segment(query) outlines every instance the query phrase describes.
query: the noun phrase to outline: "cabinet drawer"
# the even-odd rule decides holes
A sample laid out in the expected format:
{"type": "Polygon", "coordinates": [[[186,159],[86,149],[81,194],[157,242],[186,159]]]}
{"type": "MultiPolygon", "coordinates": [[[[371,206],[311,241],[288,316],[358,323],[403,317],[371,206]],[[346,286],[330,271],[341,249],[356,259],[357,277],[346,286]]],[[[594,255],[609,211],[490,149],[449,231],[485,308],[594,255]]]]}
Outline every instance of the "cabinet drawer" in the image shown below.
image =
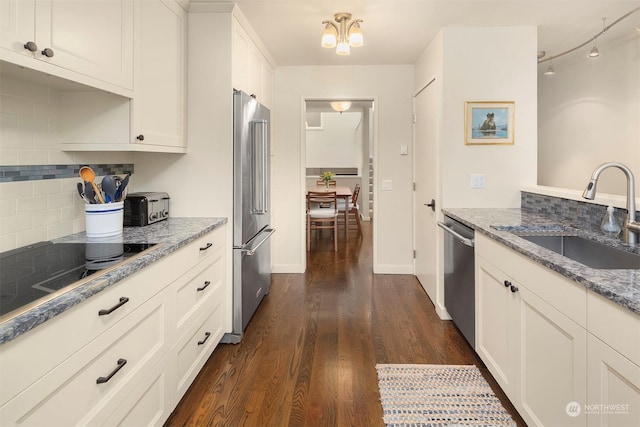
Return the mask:
{"type": "Polygon", "coordinates": [[[174,354],[177,374],[177,386],[176,391],[178,400],[182,397],[196,376],[223,336],[223,310],[222,301],[219,299],[214,301],[207,316],[187,331],[178,341],[172,353],[174,354]]]}
{"type": "Polygon", "coordinates": [[[586,327],[586,288],[555,272],[535,262],[507,247],[481,234],[476,234],[476,252],[501,269],[510,276],[517,279],[520,284],[524,286],[583,327],[586,327]]]}
{"type": "Polygon", "coordinates": [[[166,365],[167,358],[166,357],[158,364],[144,377],[131,394],[129,394],[121,406],[117,408],[104,424],[106,426],[159,426],[163,424],[169,416],[174,405],[171,393],[170,381],[170,375],[166,365]]]}
{"type": "Polygon", "coordinates": [[[201,313],[210,311],[212,306],[216,305],[222,299],[223,281],[224,277],[223,272],[223,261],[224,252],[220,249],[214,253],[211,257],[199,264],[190,272],[180,280],[176,282],[175,289],[175,298],[177,306],[177,324],[178,336],[182,335],[185,329],[189,327],[201,313]]]}
{"type": "Polygon", "coordinates": [[[637,365],[640,365],[640,315],[636,314],[625,308],[589,290],[587,297],[587,330],[637,365]]]}
{"type": "Polygon", "coordinates": [[[0,347],[0,404],[5,402],[52,369],[96,337],[119,322],[168,284],[166,278],[171,276],[173,268],[163,259],[110,287],[19,337],[5,344],[0,347]],[[99,311],[114,309],[110,314],[99,315],[99,311]],[[47,358],[41,357],[44,348],[46,349],[47,358]]]}
{"type": "Polygon", "coordinates": [[[119,406],[129,393],[160,360],[166,349],[165,336],[166,308],[162,293],[160,294],[65,361],[17,396],[0,409],[0,425],[71,425],[100,423],[115,407],[119,406]]]}
{"type": "Polygon", "coordinates": [[[189,246],[191,251],[194,255],[194,266],[196,262],[200,262],[206,258],[213,255],[217,250],[224,247],[225,239],[225,231],[226,227],[220,227],[201,237],[189,246]]]}

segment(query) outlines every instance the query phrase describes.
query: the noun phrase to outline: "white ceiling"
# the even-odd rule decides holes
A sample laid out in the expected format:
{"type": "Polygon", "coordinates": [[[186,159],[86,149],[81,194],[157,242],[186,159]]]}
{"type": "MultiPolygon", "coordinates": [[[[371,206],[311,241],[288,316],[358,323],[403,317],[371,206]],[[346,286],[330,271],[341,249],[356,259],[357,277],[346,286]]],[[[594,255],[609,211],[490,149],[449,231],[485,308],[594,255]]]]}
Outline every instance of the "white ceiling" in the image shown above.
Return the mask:
{"type": "MultiPolygon", "coordinates": [[[[458,0],[237,0],[237,4],[275,60],[278,66],[303,65],[368,65],[413,64],[428,44],[441,28],[457,26],[512,26],[531,25],[538,26],[538,49],[553,55],[587,41],[602,29],[602,18],[606,16],[608,24],[640,5],[640,0],[458,0]],[[354,18],[363,19],[364,47],[351,49],[351,55],[345,57],[336,55],[333,49],[325,49],[320,46],[323,20],[332,19],[335,12],[351,12],[354,18]]],[[[623,37],[640,36],[635,29],[640,23],[640,13],[635,13],[598,39],[598,47],[603,47],[623,37]]]]}

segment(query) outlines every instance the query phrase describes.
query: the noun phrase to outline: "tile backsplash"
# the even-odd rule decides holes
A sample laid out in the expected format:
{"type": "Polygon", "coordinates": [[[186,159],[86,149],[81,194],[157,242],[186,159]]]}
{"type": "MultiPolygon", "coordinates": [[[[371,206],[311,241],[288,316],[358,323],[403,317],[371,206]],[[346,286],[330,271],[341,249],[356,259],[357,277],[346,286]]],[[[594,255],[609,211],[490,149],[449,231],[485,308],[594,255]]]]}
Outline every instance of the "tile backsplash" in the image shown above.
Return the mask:
{"type": "MultiPolygon", "coordinates": [[[[531,212],[554,216],[569,222],[577,227],[595,231],[599,231],[602,220],[606,212],[606,206],[587,202],[584,202],[546,195],[522,191],[521,194],[521,209],[531,212]]],[[[620,225],[623,224],[626,214],[626,209],[616,208],[614,215],[620,225]]],[[[638,211],[635,216],[638,217],[638,211]]]]}
{"type": "Polygon", "coordinates": [[[128,171],[133,171],[133,154],[116,152],[64,152],[61,147],[59,90],[49,87],[0,75],[0,251],[6,251],[40,241],[52,239],[84,230],[84,203],[77,193],[78,170],[81,165],[90,165],[99,177],[106,174],[123,174],[128,171]]]}

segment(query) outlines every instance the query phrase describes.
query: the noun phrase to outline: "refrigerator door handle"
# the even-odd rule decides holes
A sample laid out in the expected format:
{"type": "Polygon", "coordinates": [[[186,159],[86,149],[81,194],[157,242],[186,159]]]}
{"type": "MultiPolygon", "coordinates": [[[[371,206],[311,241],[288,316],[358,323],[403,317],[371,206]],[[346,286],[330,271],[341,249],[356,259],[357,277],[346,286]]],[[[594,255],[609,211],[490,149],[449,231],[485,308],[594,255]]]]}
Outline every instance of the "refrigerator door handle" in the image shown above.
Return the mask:
{"type": "Polygon", "coordinates": [[[252,201],[252,213],[257,214],[266,214],[268,211],[268,159],[268,122],[265,120],[253,120],[250,122],[251,128],[252,168],[253,179],[251,183],[252,201]]]}
{"type": "Polygon", "coordinates": [[[267,233],[265,237],[263,238],[254,246],[252,242],[248,243],[240,248],[242,253],[245,253],[250,256],[253,256],[260,246],[267,241],[276,230],[268,228],[262,232],[267,233]]]}

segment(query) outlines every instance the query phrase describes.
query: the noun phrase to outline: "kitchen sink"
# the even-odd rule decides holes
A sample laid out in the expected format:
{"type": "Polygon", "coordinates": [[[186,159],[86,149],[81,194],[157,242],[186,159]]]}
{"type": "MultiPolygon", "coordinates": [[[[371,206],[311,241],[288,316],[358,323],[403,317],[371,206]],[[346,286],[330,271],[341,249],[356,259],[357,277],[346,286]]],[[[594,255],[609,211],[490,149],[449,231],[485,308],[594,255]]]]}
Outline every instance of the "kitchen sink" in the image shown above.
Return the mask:
{"type": "Polygon", "coordinates": [[[526,235],[516,234],[521,238],[543,247],[592,268],[601,269],[640,269],[640,254],[629,252],[611,247],[601,243],[578,236],[572,235],[526,235]]]}

